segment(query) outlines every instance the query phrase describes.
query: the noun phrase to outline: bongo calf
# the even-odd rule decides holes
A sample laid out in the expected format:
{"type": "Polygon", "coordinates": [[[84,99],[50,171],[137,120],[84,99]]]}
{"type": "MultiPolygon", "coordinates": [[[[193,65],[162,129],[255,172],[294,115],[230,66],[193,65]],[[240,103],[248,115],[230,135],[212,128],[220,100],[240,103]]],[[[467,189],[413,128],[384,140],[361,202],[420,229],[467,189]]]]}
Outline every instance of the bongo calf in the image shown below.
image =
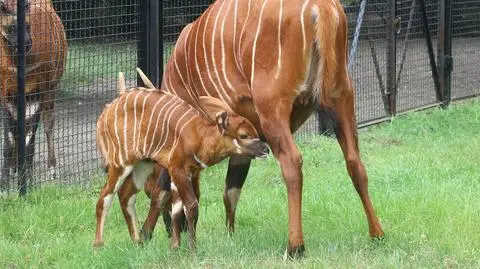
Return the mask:
{"type": "MultiPolygon", "coordinates": [[[[194,107],[174,95],[156,89],[140,69],[136,69],[148,88],[134,88],[127,91],[123,74],[119,73],[118,88],[121,95],[114,100],[104,109],[97,123],[97,145],[108,169],[107,182],[101,192],[96,208],[97,225],[94,246],[100,246],[104,244],[103,235],[105,221],[115,193],[120,191],[120,203],[132,240],[136,242],[140,241],[137,225],[137,218],[135,208],[136,193],[144,184],[156,165],[167,169],[181,199],[181,208],[177,209],[174,203],[174,210],[184,210],[187,220],[190,248],[195,248],[195,227],[198,216],[199,174],[202,169],[217,163],[227,157],[238,154],[254,157],[266,157],[269,151],[265,143],[260,140],[257,132],[250,122],[244,118],[231,112],[220,100],[210,97],[200,98],[194,107]],[[122,186],[127,177],[133,184],[122,186]]],[[[172,247],[179,247],[179,233],[173,234],[172,247]]]]}

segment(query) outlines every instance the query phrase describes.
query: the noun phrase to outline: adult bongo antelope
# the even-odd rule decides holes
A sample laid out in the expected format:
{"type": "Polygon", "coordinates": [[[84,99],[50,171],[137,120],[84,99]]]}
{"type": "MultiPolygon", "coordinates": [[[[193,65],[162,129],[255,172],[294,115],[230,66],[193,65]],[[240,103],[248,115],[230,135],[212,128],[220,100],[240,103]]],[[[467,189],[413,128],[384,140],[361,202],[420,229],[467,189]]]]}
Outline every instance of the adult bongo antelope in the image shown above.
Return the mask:
{"type": "MultiPolygon", "coordinates": [[[[119,194],[121,206],[132,240],[139,243],[140,239],[137,229],[135,206],[136,193],[144,184],[156,165],[166,168],[172,177],[172,182],[176,187],[182,203],[176,211],[184,211],[187,219],[189,239],[189,244],[193,249],[195,245],[195,227],[198,216],[199,182],[200,170],[217,163],[227,157],[236,154],[252,157],[266,157],[269,151],[265,143],[260,140],[254,127],[248,120],[231,112],[221,101],[212,97],[201,97],[193,107],[176,96],[163,91],[158,91],[139,69],[137,70],[149,89],[133,89],[126,92],[125,81],[122,73],[119,73],[118,88],[121,95],[105,107],[98,120],[96,142],[108,170],[107,182],[101,192],[96,208],[97,225],[94,246],[103,246],[103,233],[105,221],[115,193],[120,190],[119,194]],[[128,177],[130,184],[123,184],[128,177]]],[[[174,248],[179,246],[179,231],[172,237],[172,244],[174,248]]]]}
{"type": "MultiPolygon", "coordinates": [[[[54,173],[56,162],[53,140],[53,131],[54,121],[53,114],[55,89],[64,71],[67,53],[67,42],[63,25],[50,0],[28,0],[26,8],[26,20],[27,24],[26,43],[26,110],[25,124],[26,142],[26,161],[27,171],[33,164],[34,146],[37,127],[41,117],[45,132],[48,151],[48,159],[47,164],[50,172],[54,173]]],[[[0,185],[8,185],[10,171],[16,168],[16,143],[15,138],[17,134],[17,104],[16,95],[17,87],[16,48],[17,44],[16,15],[16,0],[0,0],[0,23],[1,33],[0,37],[2,78],[1,93],[2,103],[6,116],[3,121],[4,127],[4,147],[3,151],[4,161],[1,173],[0,185]]]]}
{"type": "MultiPolygon", "coordinates": [[[[184,28],[180,35],[163,77],[161,89],[177,95],[188,102],[195,96],[213,96],[220,99],[235,112],[249,119],[262,137],[266,140],[279,163],[288,193],[288,204],[289,226],[287,251],[290,256],[302,255],[304,251],[304,242],[301,219],[303,178],[302,171],[302,157],[294,142],[293,133],[304,123],[318,104],[336,116],[336,136],[344,155],[348,172],[363,204],[369,227],[370,237],[383,237],[383,232],[369,197],[367,173],[361,160],[358,146],[356,122],[354,112],[354,90],[347,69],[347,19],[339,0],[217,0],[195,21],[184,28]]],[[[234,231],[236,205],[251,162],[249,158],[234,155],[229,161],[224,198],[228,229],[234,231]]]]}

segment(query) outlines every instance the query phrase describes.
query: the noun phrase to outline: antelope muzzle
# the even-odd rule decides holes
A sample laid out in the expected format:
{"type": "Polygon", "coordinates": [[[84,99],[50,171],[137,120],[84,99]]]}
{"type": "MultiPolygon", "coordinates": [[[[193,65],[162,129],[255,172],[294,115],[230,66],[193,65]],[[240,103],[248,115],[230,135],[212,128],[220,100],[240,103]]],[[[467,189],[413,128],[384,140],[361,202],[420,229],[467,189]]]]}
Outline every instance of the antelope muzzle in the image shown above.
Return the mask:
{"type": "Polygon", "coordinates": [[[267,144],[264,142],[260,140],[256,140],[244,146],[244,152],[250,157],[254,159],[266,159],[268,156],[270,151],[267,144]]]}

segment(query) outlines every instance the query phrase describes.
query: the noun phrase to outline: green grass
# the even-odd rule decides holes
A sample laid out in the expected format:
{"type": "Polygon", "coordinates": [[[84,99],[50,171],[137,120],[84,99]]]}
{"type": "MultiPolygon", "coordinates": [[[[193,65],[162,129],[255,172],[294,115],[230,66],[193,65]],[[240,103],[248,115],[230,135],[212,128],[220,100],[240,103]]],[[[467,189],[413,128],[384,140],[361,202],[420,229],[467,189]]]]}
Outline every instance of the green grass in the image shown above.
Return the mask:
{"type": "MultiPolygon", "coordinates": [[[[244,188],[237,214],[237,231],[232,238],[226,237],[222,197],[225,162],[203,172],[197,252],[192,256],[187,249],[184,234],[182,248],[178,251],[170,251],[163,223],[159,223],[153,240],[142,247],[132,245],[117,200],[112,208],[106,226],[106,246],[97,252],[90,247],[94,236],[94,209],[101,183],[90,189],[45,187],[29,194],[26,200],[11,197],[0,200],[0,267],[18,268],[229,268],[480,268],[480,167],[480,99],[456,105],[447,110],[433,109],[400,117],[391,122],[359,131],[362,154],[370,179],[370,192],[386,234],[383,243],[369,240],[366,222],[361,204],[345,170],[343,158],[335,139],[316,137],[300,140],[299,145],[304,157],[304,180],[303,221],[307,252],[304,260],[283,262],[282,257],[287,240],[286,192],[277,163],[272,157],[263,162],[254,162],[244,188]]],[[[146,215],[147,200],[142,193],[137,203],[140,219],[146,215]]]]}

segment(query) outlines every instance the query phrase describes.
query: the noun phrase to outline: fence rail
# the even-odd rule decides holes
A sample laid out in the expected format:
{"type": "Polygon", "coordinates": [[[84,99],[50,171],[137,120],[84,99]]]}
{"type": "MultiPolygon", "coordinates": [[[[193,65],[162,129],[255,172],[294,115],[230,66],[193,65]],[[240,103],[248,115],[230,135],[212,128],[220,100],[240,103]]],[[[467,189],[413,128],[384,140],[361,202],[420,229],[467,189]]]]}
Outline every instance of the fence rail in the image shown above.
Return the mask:
{"type": "MultiPolygon", "coordinates": [[[[209,6],[211,0],[111,0],[89,1],[62,0],[1,1],[0,24],[2,31],[0,38],[1,115],[2,131],[0,142],[1,155],[0,194],[17,192],[24,174],[28,187],[46,183],[65,184],[89,184],[99,175],[98,158],[95,141],[96,121],[104,105],[116,97],[116,76],[119,71],[126,72],[128,87],[138,84],[134,68],[139,66],[159,85],[165,63],[180,32],[185,25],[194,20],[209,6]],[[26,51],[23,77],[21,61],[22,49],[26,51]],[[22,30],[22,18],[26,21],[26,31],[22,30]],[[25,17],[20,7],[26,2],[25,17]],[[24,161],[25,174],[18,167],[24,161]],[[65,36],[67,46],[59,46],[65,36]],[[51,125],[53,131],[46,136],[51,125]],[[21,97],[24,88],[25,98],[21,97]],[[52,151],[55,158],[52,162],[52,151]]],[[[351,73],[356,91],[356,108],[357,122],[362,126],[387,119],[392,115],[480,94],[480,21],[480,2],[464,0],[399,0],[395,1],[365,0],[354,0],[343,3],[349,20],[350,47],[355,49],[355,57],[351,58],[351,73]],[[450,90],[449,73],[452,69],[450,90]],[[359,12],[364,4],[364,13],[359,12]],[[362,26],[356,31],[357,23],[362,26]]],[[[329,126],[320,120],[324,119],[320,113],[312,116],[297,134],[304,137],[324,131],[329,126]]]]}

